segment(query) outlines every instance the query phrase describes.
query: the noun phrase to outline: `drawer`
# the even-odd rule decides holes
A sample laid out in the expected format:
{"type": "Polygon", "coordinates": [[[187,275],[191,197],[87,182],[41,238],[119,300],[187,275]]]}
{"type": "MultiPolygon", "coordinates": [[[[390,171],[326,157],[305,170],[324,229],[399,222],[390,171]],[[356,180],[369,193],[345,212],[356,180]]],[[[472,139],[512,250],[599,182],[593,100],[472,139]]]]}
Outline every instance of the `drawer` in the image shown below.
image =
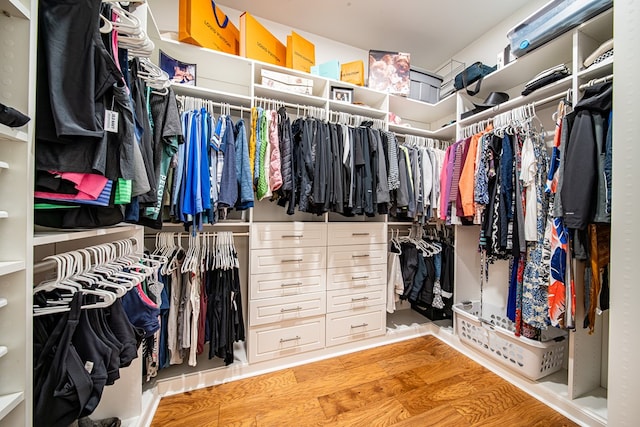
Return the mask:
{"type": "Polygon", "coordinates": [[[326,344],[327,347],[382,335],[386,334],[386,312],[384,306],[362,312],[341,312],[326,314],[327,331],[326,344]]]}
{"type": "Polygon", "coordinates": [[[294,248],[272,249],[265,249],[251,250],[251,260],[250,269],[252,275],[260,274],[320,269],[326,268],[326,247],[316,247],[312,248],[294,248]]]}
{"type": "Polygon", "coordinates": [[[386,300],[386,288],[383,286],[376,286],[378,287],[366,288],[359,290],[344,289],[327,291],[327,313],[332,312],[348,310],[355,310],[357,311],[380,305],[384,305],[386,300]]]}
{"type": "Polygon", "coordinates": [[[290,223],[260,223],[252,225],[250,235],[252,249],[279,248],[311,247],[318,246],[326,246],[327,240],[327,226],[323,223],[314,223],[292,222],[290,223]]]}
{"type": "Polygon", "coordinates": [[[328,268],[363,266],[370,265],[382,265],[386,264],[387,252],[386,244],[373,244],[369,245],[351,245],[331,247],[328,252],[328,268]]]}
{"type": "Polygon", "coordinates": [[[250,328],[248,340],[249,352],[249,363],[253,363],[297,354],[313,350],[324,348],[325,336],[325,315],[312,318],[308,318],[294,321],[285,322],[281,324],[250,328]]]}
{"type": "Polygon", "coordinates": [[[252,300],[258,299],[306,294],[316,292],[324,292],[326,288],[326,270],[317,270],[289,271],[285,272],[251,275],[250,292],[252,300]]]}
{"type": "Polygon", "coordinates": [[[349,289],[360,290],[367,287],[385,285],[387,282],[387,267],[385,263],[380,265],[353,267],[332,268],[328,270],[327,277],[327,290],[342,289],[349,289]]]}
{"type": "Polygon", "coordinates": [[[253,326],[293,319],[297,319],[325,314],[326,310],[326,292],[319,292],[310,294],[289,296],[285,297],[251,301],[249,305],[250,318],[249,325],[253,326]]]}
{"type": "Polygon", "coordinates": [[[354,245],[359,244],[387,244],[386,224],[382,223],[329,223],[327,239],[329,246],[354,245]]]}

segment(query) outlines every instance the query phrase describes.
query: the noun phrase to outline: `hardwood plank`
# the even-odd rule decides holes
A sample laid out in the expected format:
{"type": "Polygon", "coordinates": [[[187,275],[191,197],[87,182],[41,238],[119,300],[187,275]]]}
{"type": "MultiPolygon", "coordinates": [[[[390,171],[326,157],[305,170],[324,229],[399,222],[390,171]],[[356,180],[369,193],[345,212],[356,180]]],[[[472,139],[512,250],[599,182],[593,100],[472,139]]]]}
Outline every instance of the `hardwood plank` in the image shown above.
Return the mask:
{"type": "Polygon", "coordinates": [[[478,391],[473,384],[458,376],[454,376],[432,384],[425,385],[417,389],[402,394],[396,397],[401,404],[413,415],[418,415],[431,410],[439,406],[447,405],[448,401],[459,399],[470,395],[478,391]]]}
{"type": "Polygon", "coordinates": [[[433,363],[438,360],[432,354],[429,350],[420,350],[414,352],[398,355],[399,356],[384,359],[377,362],[380,367],[386,371],[389,375],[393,375],[408,371],[418,367],[425,366],[423,365],[433,363]]]}
{"type": "Polygon", "coordinates": [[[256,416],[257,427],[284,426],[290,425],[293,426],[311,426],[316,425],[325,419],[324,414],[317,399],[311,399],[301,402],[294,402],[287,406],[279,407],[265,413],[260,414],[256,416]]]}
{"type": "Polygon", "coordinates": [[[475,423],[474,426],[491,427],[501,427],[507,425],[511,426],[544,427],[577,427],[578,425],[538,401],[531,399],[526,400],[514,406],[507,411],[499,413],[475,423]]]}
{"type": "Polygon", "coordinates": [[[213,427],[217,426],[219,403],[217,396],[208,389],[203,389],[162,398],[155,415],[152,427],[170,424],[173,425],[205,425],[213,427]],[[156,423],[155,420],[164,420],[162,424],[156,423]]]}
{"type": "Polygon", "coordinates": [[[288,370],[279,371],[246,379],[241,381],[236,381],[227,383],[217,386],[215,390],[219,398],[221,405],[231,402],[236,402],[243,399],[267,393],[277,393],[278,391],[285,392],[298,383],[292,370],[288,370]]]}
{"type": "Polygon", "coordinates": [[[300,366],[291,368],[298,383],[313,379],[333,373],[343,373],[346,368],[339,358],[332,358],[300,366]]]}
{"type": "Polygon", "coordinates": [[[391,376],[363,384],[358,386],[322,396],[321,395],[318,399],[326,417],[332,417],[345,412],[365,406],[371,402],[378,401],[417,389],[426,384],[420,378],[410,373],[402,373],[397,375],[391,376]]]}
{"type": "Polygon", "coordinates": [[[528,395],[510,384],[503,384],[490,389],[486,389],[462,399],[457,400],[450,403],[469,423],[474,424],[483,423],[485,419],[509,410],[520,403],[527,400],[528,395]]]}
{"type": "Polygon", "coordinates": [[[446,404],[444,405],[440,405],[430,410],[411,417],[393,425],[393,427],[423,427],[436,426],[440,427],[444,426],[469,427],[470,425],[465,418],[456,411],[452,406],[446,404]]]}
{"type": "Polygon", "coordinates": [[[401,342],[365,350],[355,353],[340,356],[336,359],[340,360],[347,369],[365,365],[392,357],[396,357],[402,354],[410,353],[426,349],[429,345],[430,341],[427,337],[418,337],[418,338],[401,342]]]}
{"type": "Polygon", "coordinates": [[[320,425],[325,425],[335,427],[382,427],[395,425],[401,421],[410,418],[411,414],[395,399],[389,398],[384,400],[372,402],[361,408],[339,414],[326,420],[320,425]]]}

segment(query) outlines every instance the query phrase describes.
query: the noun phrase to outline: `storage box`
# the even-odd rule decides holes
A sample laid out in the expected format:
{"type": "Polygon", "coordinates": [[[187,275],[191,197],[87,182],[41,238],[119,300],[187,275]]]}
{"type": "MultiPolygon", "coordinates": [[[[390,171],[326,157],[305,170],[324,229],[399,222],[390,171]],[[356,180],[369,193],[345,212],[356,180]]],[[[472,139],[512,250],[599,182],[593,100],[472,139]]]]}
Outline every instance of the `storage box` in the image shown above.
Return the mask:
{"type": "Polygon", "coordinates": [[[286,46],[281,42],[251,15],[245,11],[240,17],[240,44],[239,55],[245,57],[272,64],[284,67],[286,64],[286,46]]]}
{"type": "Polygon", "coordinates": [[[260,71],[262,79],[261,84],[276,89],[297,93],[311,95],[313,94],[313,80],[264,69],[260,71]]]}
{"type": "Polygon", "coordinates": [[[408,96],[410,92],[410,53],[370,50],[369,56],[368,87],[380,91],[403,96],[408,96]]]}
{"type": "Polygon", "coordinates": [[[479,300],[474,302],[454,304],[453,308],[455,316],[456,332],[462,342],[481,351],[512,370],[530,379],[537,380],[561,369],[563,364],[567,345],[566,332],[556,328],[550,328],[542,332],[542,342],[515,336],[513,323],[496,307],[485,303],[482,308],[482,314],[479,300]]]}
{"type": "Polygon", "coordinates": [[[364,86],[365,79],[364,74],[364,64],[362,60],[359,60],[341,64],[340,79],[342,81],[361,86],[364,86]]]}
{"type": "Polygon", "coordinates": [[[298,34],[292,31],[291,35],[287,35],[287,50],[286,67],[302,71],[309,73],[312,66],[315,65],[315,45],[298,34]]]}
{"type": "Polygon", "coordinates": [[[340,62],[337,60],[332,60],[327,62],[311,67],[311,74],[318,75],[327,78],[335,80],[340,80],[340,62]]]}
{"type": "Polygon", "coordinates": [[[214,6],[210,0],[180,0],[179,7],[179,30],[178,37],[179,41],[236,55],[239,53],[239,30],[217,6],[214,6]]]}
{"type": "Polygon", "coordinates": [[[519,57],[557,37],[614,5],[612,0],[552,0],[506,34],[510,42],[511,50],[515,57],[519,57]]]}
{"type": "Polygon", "coordinates": [[[440,89],[442,82],[442,77],[435,74],[411,68],[410,73],[410,89],[409,98],[415,99],[421,101],[434,104],[438,102],[440,98],[440,89]]]}
{"type": "Polygon", "coordinates": [[[439,97],[443,99],[455,92],[455,85],[454,87],[455,76],[457,75],[465,69],[465,63],[452,59],[436,71],[436,75],[442,76],[442,80],[439,97]]]}

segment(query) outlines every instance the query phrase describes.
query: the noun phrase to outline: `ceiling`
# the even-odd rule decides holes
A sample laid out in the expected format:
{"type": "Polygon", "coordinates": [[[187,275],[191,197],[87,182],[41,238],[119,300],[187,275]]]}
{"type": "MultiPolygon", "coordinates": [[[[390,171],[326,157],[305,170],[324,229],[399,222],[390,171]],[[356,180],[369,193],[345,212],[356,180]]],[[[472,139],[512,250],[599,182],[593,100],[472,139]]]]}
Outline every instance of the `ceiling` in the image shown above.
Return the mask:
{"type": "Polygon", "coordinates": [[[217,3],[238,10],[249,10],[253,15],[344,43],[365,50],[371,49],[410,52],[411,56],[411,65],[433,71],[493,26],[527,4],[528,0],[406,0],[400,1],[372,0],[224,0],[217,3]]]}

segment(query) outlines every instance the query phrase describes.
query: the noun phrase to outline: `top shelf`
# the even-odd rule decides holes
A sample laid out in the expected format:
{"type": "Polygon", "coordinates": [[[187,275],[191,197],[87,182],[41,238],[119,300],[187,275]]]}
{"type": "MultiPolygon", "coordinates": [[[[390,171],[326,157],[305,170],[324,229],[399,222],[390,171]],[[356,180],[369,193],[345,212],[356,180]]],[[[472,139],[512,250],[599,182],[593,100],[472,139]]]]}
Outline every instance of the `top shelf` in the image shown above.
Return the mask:
{"type": "Polygon", "coordinates": [[[68,230],[42,231],[36,231],[34,234],[33,245],[38,246],[55,243],[71,241],[84,239],[94,237],[128,232],[132,232],[143,229],[143,226],[137,225],[124,224],[108,228],[103,228],[79,231],[68,230]]]}
{"type": "Polygon", "coordinates": [[[19,0],[0,0],[0,11],[6,15],[8,14],[11,17],[15,17],[29,20],[31,15],[29,6],[21,1],[19,0]]]}

